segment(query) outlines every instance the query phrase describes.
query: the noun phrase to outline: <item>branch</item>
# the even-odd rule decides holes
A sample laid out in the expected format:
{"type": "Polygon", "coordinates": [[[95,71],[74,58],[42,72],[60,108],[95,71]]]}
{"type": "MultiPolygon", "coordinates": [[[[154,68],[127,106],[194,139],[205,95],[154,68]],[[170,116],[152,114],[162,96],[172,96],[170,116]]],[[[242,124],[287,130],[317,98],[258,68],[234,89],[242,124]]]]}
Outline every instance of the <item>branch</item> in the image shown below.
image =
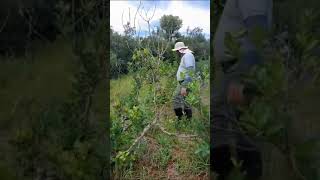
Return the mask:
{"type": "Polygon", "coordinates": [[[137,137],[127,151],[129,155],[132,151],[133,151],[133,149],[146,134],[157,122],[158,121],[161,114],[162,111],[163,113],[163,107],[162,107],[154,120],[146,126],[140,135],[140,136],[137,137]]]}
{"type": "Polygon", "coordinates": [[[44,36],[35,29],[37,28],[34,28],[32,20],[32,15],[28,9],[25,10],[25,11],[27,15],[28,15],[26,19],[29,26],[29,28],[28,37],[29,39],[32,34],[32,32],[36,34],[37,36],[38,34],[38,37],[45,41],[50,42],[49,39],[44,36]]]}
{"type": "Polygon", "coordinates": [[[124,9],[122,13],[122,19],[121,17],[122,23],[122,25],[125,30],[125,26],[123,21],[124,9]]]}
{"type": "Polygon", "coordinates": [[[127,151],[128,153],[129,151],[129,155],[131,153],[133,149],[138,143],[145,135],[151,127],[155,124],[156,124],[156,123],[158,119],[158,117],[154,119],[151,123],[146,126],[140,135],[140,136],[135,139],[133,143],[129,148],[127,151]]]}
{"type": "Polygon", "coordinates": [[[145,13],[145,17],[138,11],[139,14],[142,19],[147,22],[151,22],[149,21],[154,17],[156,9],[156,3],[153,11],[153,13],[149,18],[148,15],[148,11],[145,10],[144,13],[145,13]]]}
{"type": "Polygon", "coordinates": [[[171,133],[167,131],[159,124],[157,124],[157,125],[162,132],[170,136],[175,136],[179,138],[196,138],[200,136],[197,135],[193,135],[183,134],[171,133]]]}
{"type": "Polygon", "coordinates": [[[141,44],[140,37],[141,27],[138,21],[138,27],[139,27],[137,36],[138,44],[138,49],[140,49],[141,44]]]}
{"type": "Polygon", "coordinates": [[[301,172],[297,166],[297,164],[295,158],[294,159],[293,154],[291,151],[288,156],[290,163],[295,173],[299,178],[299,179],[303,180],[307,180],[301,172]]]}
{"type": "Polygon", "coordinates": [[[8,20],[10,13],[9,11],[8,14],[9,15],[7,15],[5,20],[0,29],[0,32],[2,32],[8,21],[8,20]]]}
{"type": "Polygon", "coordinates": [[[133,21],[134,25],[133,27],[136,28],[135,23],[137,14],[141,6],[141,0],[139,1],[139,5],[135,14],[134,19],[134,23],[133,21]]]}
{"type": "MultiPolygon", "coordinates": [[[[132,33],[137,34],[136,27],[136,22],[137,12],[138,14],[140,7],[141,9],[141,0],[139,1],[139,5],[136,11],[133,21],[133,27],[132,27],[134,31],[134,32],[132,33]]],[[[122,19],[121,17],[122,23],[122,27],[123,25],[124,30],[126,30],[126,27],[124,23],[124,10],[122,13],[122,19]]],[[[128,40],[126,38],[126,44],[129,50],[133,53],[133,50],[130,48],[128,40]]],[[[139,28],[137,37],[139,41],[140,33],[140,25],[138,21],[138,26],[139,28]]],[[[130,7],[129,9],[129,20],[127,21],[130,25],[131,20],[130,7]]],[[[138,47],[139,49],[139,44],[140,44],[138,40],[138,47]]],[[[130,26],[129,28],[131,28],[130,26]]]]}
{"type": "Polygon", "coordinates": [[[147,22],[148,20],[144,18],[142,14],[138,11],[139,14],[142,19],[147,22]]]}
{"type": "Polygon", "coordinates": [[[149,20],[153,19],[153,18],[155,14],[156,8],[156,4],[155,4],[153,13],[151,17],[150,16],[149,20]]]}
{"type": "Polygon", "coordinates": [[[126,132],[132,125],[132,123],[124,127],[122,132],[126,132]]]}

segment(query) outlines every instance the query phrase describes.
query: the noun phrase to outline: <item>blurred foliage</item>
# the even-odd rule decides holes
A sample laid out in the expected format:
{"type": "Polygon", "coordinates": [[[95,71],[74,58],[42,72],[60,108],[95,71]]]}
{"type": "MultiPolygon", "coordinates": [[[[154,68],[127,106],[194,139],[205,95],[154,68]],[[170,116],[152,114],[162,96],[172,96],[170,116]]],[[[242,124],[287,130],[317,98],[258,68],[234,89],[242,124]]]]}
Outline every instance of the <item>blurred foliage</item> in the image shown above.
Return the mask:
{"type": "Polygon", "coordinates": [[[16,177],[16,179],[106,179],[109,164],[108,157],[108,149],[106,140],[108,131],[105,116],[106,95],[105,89],[108,31],[106,27],[106,1],[49,1],[45,3],[38,1],[29,1],[21,2],[16,1],[9,5],[18,10],[19,14],[14,16],[15,11],[10,11],[9,23],[0,34],[1,38],[6,33],[11,32],[6,52],[1,58],[1,78],[2,84],[1,89],[1,107],[6,107],[10,97],[15,101],[3,110],[1,116],[6,123],[1,123],[1,130],[4,134],[4,141],[0,143],[4,148],[1,152],[1,158],[6,160],[1,165],[1,179],[8,177],[16,177]],[[26,49],[26,56],[20,56],[20,50],[14,47],[16,43],[23,47],[25,46],[25,40],[35,49],[26,49]],[[16,21],[12,20],[13,17],[19,17],[16,21]],[[18,23],[10,26],[11,22],[18,23]],[[6,80],[10,74],[10,80],[6,80]]]}
{"type": "MultiPolygon", "coordinates": [[[[288,1],[275,1],[274,8],[276,13],[274,17],[275,22],[272,34],[263,33],[260,29],[255,29],[250,38],[257,46],[260,54],[265,63],[255,66],[248,74],[239,74],[242,78],[242,82],[246,85],[245,94],[250,100],[250,104],[239,106],[242,116],[239,124],[242,131],[256,142],[262,142],[274,144],[283,154],[287,159],[293,174],[300,179],[319,179],[319,156],[313,152],[319,151],[319,140],[306,137],[301,137],[303,143],[290,138],[295,137],[292,133],[291,126],[297,119],[292,112],[300,97],[294,97],[292,91],[296,92],[301,83],[305,84],[305,88],[316,87],[319,82],[319,74],[317,71],[320,67],[318,54],[319,42],[319,26],[316,22],[320,16],[310,5],[320,4],[313,1],[304,4],[300,1],[295,1],[288,3],[288,1]],[[284,13],[284,8],[290,13],[284,13]]],[[[237,60],[241,54],[238,39],[244,34],[243,32],[233,33],[229,33],[226,37],[226,45],[228,49],[227,54],[237,60]]]]}
{"type": "Polygon", "coordinates": [[[59,30],[55,25],[56,19],[54,6],[56,2],[51,0],[44,2],[40,0],[33,0],[25,1],[14,0],[10,1],[4,1],[2,6],[0,10],[0,20],[1,24],[0,35],[0,54],[20,55],[24,54],[34,40],[39,39],[43,41],[53,41],[55,40],[59,30]]]}

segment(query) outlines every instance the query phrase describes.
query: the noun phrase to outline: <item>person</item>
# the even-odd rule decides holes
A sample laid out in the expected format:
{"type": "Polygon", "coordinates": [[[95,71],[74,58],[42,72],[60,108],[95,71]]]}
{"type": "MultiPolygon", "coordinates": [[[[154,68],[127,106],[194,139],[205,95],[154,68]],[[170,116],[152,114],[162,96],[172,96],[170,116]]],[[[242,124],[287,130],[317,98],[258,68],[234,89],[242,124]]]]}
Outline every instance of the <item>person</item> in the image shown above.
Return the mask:
{"type": "Polygon", "coordinates": [[[227,179],[234,166],[231,157],[235,157],[239,161],[243,161],[241,170],[246,172],[246,178],[255,180],[262,176],[262,164],[261,151],[253,140],[244,135],[239,129],[238,122],[241,115],[237,109],[238,105],[249,103],[246,93],[247,88],[241,78],[240,74],[246,74],[256,65],[263,63],[262,58],[260,58],[256,47],[250,38],[256,28],[260,28],[266,31],[270,30],[272,19],[272,8],[273,4],[272,0],[227,0],[216,31],[214,39],[214,57],[215,61],[214,72],[214,86],[212,100],[213,111],[210,117],[212,126],[211,135],[211,170],[218,175],[218,179],[223,180],[227,179]],[[244,36],[237,38],[240,45],[240,56],[236,58],[232,58],[226,54],[225,37],[227,32],[234,33],[242,31],[246,32],[244,36]]]}
{"type": "Polygon", "coordinates": [[[171,51],[176,51],[181,59],[179,67],[177,71],[176,77],[178,82],[175,92],[173,100],[173,106],[175,114],[180,121],[184,114],[187,118],[187,119],[191,119],[192,117],[192,109],[190,105],[186,102],[185,98],[188,94],[188,90],[187,86],[192,80],[191,74],[193,70],[194,72],[195,70],[195,58],[192,51],[182,42],[176,42],[173,50],[171,51]]]}

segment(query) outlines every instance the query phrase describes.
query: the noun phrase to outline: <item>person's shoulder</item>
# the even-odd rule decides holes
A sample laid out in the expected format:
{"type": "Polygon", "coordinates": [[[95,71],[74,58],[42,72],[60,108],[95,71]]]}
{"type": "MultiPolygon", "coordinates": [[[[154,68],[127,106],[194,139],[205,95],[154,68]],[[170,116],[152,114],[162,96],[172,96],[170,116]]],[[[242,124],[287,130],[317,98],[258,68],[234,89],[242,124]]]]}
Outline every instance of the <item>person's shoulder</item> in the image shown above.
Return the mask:
{"type": "Polygon", "coordinates": [[[188,58],[194,58],[194,57],[193,53],[190,52],[186,52],[184,56],[188,58]]]}

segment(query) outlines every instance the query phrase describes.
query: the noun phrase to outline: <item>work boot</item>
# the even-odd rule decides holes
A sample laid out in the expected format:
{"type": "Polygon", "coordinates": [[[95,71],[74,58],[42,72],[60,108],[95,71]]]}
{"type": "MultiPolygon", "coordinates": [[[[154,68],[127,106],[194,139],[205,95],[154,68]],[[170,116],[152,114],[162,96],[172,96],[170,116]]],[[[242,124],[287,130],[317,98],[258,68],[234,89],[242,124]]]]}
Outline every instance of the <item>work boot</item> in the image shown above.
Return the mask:
{"type": "Polygon", "coordinates": [[[184,109],[184,112],[187,117],[188,120],[189,118],[189,121],[192,117],[192,109],[191,108],[188,108],[184,109]]]}
{"type": "Polygon", "coordinates": [[[183,113],[182,108],[177,108],[173,110],[175,111],[175,113],[179,120],[181,120],[181,119],[183,115],[183,113]]]}

